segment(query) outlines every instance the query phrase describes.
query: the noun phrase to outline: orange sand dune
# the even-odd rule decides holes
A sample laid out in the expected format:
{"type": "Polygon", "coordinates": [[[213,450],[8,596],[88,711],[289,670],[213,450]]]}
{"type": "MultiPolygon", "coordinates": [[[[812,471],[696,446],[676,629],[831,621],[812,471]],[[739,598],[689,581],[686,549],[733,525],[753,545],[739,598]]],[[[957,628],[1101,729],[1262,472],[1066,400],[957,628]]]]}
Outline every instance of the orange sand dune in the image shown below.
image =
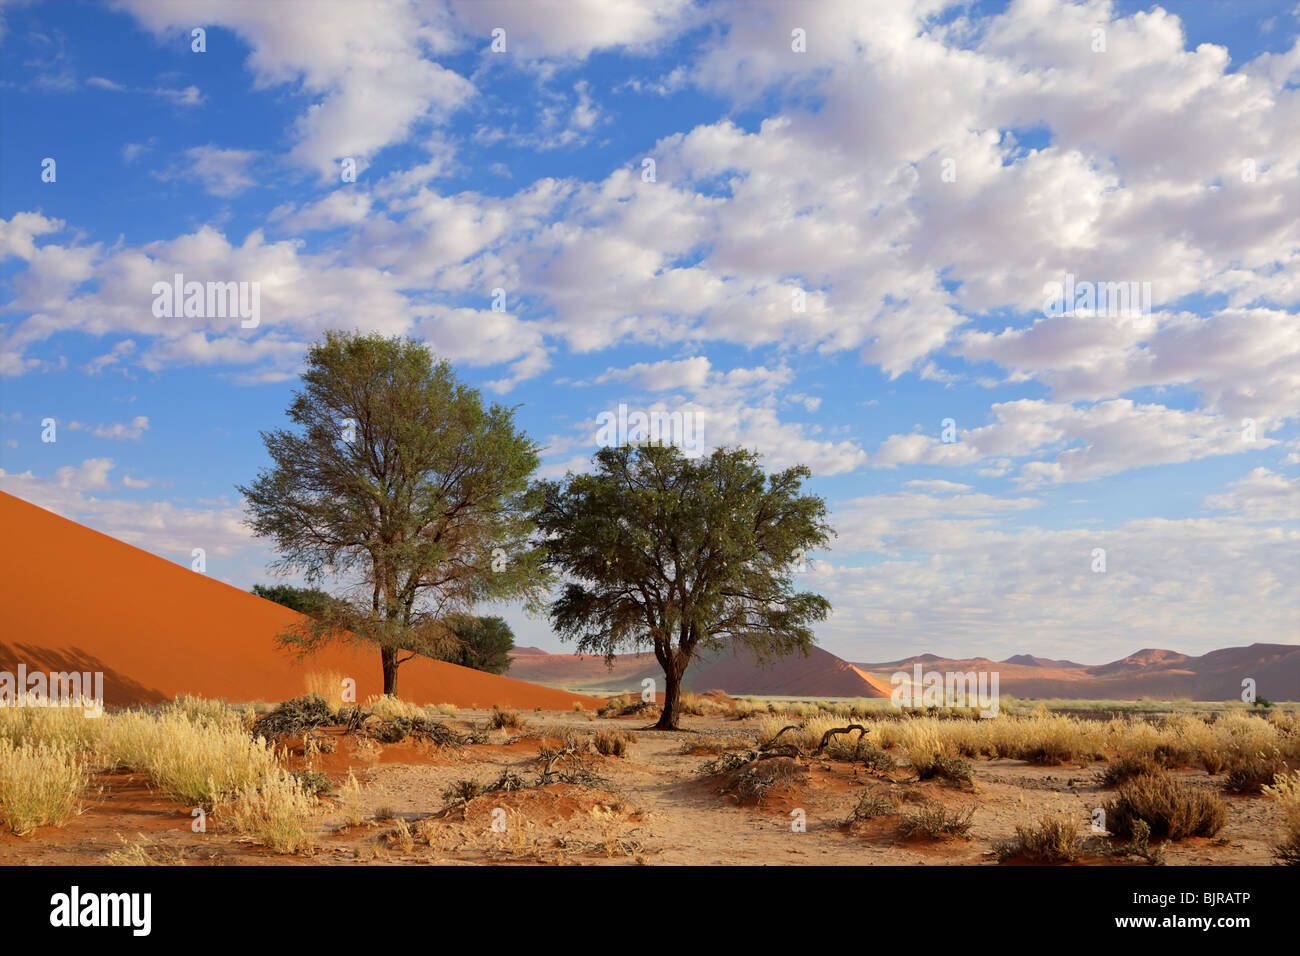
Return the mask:
{"type": "MultiPolygon", "coordinates": [[[[358,701],[382,691],[382,673],[377,649],[337,645],[301,661],[277,647],[274,638],[298,617],[295,612],[99,533],[5,493],[0,493],[0,524],[5,542],[0,557],[0,670],[15,672],[20,662],[33,671],[103,671],[105,702],[111,706],[162,701],[182,693],[232,701],[281,700],[303,694],[308,672],[333,672],[356,680],[358,701]]],[[[400,666],[398,685],[400,697],[419,703],[449,703],[462,707],[500,706],[570,710],[577,701],[589,707],[599,704],[595,699],[419,657],[400,666]]]]}

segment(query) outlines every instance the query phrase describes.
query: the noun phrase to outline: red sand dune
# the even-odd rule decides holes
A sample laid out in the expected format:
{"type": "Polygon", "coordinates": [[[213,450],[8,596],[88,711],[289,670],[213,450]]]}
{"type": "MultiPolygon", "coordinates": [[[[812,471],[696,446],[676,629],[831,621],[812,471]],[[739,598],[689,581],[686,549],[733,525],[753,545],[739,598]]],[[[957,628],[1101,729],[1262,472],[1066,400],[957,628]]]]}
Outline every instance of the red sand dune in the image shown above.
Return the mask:
{"type": "MultiPolygon", "coordinates": [[[[292,611],[82,526],[8,494],[0,493],[0,524],[6,540],[0,558],[0,599],[4,622],[0,637],[0,670],[15,672],[20,662],[30,671],[103,671],[106,704],[114,706],[161,701],[183,693],[238,702],[283,700],[304,693],[307,673],[336,673],[356,680],[358,701],[382,691],[382,675],[378,651],[372,647],[331,646],[302,661],[276,646],[275,637],[299,616],[292,611]]],[[[597,707],[596,699],[418,657],[400,666],[398,695],[416,703],[448,703],[460,706],[572,709],[574,702],[597,707]]]]}

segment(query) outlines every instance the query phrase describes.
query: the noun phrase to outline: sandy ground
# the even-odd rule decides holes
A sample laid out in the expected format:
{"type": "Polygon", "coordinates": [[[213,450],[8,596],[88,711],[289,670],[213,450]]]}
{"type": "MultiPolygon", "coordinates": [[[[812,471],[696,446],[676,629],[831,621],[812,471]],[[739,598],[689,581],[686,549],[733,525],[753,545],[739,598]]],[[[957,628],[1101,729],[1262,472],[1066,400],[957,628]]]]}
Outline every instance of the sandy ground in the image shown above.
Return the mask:
{"type": "MultiPolygon", "coordinates": [[[[386,746],[339,736],[336,752],[316,757],[314,765],[338,785],[351,768],[362,786],[358,807],[349,808],[339,791],[322,801],[314,852],[309,855],[278,855],[210,825],[205,833],[193,833],[190,810],[152,793],[139,775],[101,775],[83,813],[60,828],[44,828],[25,838],[0,834],[0,864],[97,864],[132,843],[160,861],[206,864],[300,865],[545,863],[676,865],[680,864],[997,865],[993,845],[1050,810],[1077,818],[1080,835],[1088,837],[1091,813],[1109,794],[1095,782],[1103,765],[1039,767],[1012,760],[976,760],[974,794],[935,781],[917,782],[905,764],[888,773],[872,773],[830,760],[802,759],[807,781],[770,791],[758,805],[742,805],[722,791],[723,779],[701,775],[698,769],[713,756],[704,745],[745,732],[751,722],[699,717],[684,718],[685,734],[647,730],[643,718],[605,719],[573,712],[527,712],[531,735],[494,731],[493,743],[441,750],[410,741],[386,746]],[[539,744],[556,744],[565,730],[588,731],[608,728],[632,731],[638,736],[623,758],[592,756],[588,765],[603,780],[591,787],[556,783],[539,788],[489,793],[444,813],[443,791],[458,780],[475,779],[486,785],[506,770],[534,780],[539,744]],[[909,841],[898,836],[896,815],[847,826],[845,822],[868,786],[890,792],[904,810],[930,797],[952,807],[976,806],[969,840],[909,841]],[[359,810],[364,822],[349,827],[345,819],[359,810]],[[687,740],[700,745],[693,754],[680,753],[687,740]],[[807,829],[796,831],[800,810],[807,829]]],[[[1169,865],[1271,864],[1270,845],[1281,833],[1281,813],[1269,797],[1224,795],[1229,805],[1228,824],[1214,840],[1192,839],[1170,845],[1166,856],[1169,865]]],[[[1177,772],[1185,781],[1222,792],[1220,781],[1199,770],[1177,772]]],[[[482,722],[486,714],[464,711],[448,724],[460,727],[482,722]]],[[[1086,865],[1123,865],[1090,853],[1080,860],[1086,865]]]]}

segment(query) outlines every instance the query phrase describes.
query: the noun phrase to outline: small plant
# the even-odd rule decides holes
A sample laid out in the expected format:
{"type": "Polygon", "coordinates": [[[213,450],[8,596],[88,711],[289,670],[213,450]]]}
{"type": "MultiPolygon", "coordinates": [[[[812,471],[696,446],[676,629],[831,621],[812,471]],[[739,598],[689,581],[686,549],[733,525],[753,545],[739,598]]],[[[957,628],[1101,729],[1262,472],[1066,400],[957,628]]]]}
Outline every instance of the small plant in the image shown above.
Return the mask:
{"type": "Polygon", "coordinates": [[[1272,784],[1264,787],[1263,792],[1279,801],[1283,810],[1284,822],[1284,837],[1274,848],[1274,857],[1287,865],[1300,865],[1300,769],[1288,775],[1279,772],[1272,784]]]}
{"type": "Polygon", "coordinates": [[[442,797],[447,807],[454,806],[460,804],[465,804],[481,795],[485,790],[484,786],[475,779],[462,779],[454,782],[443,791],[442,797]]]}
{"type": "Polygon", "coordinates": [[[1226,824],[1227,806],[1220,797],[1179,782],[1164,774],[1144,774],[1133,778],[1121,786],[1115,797],[1104,805],[1105,817],[1109,831],[1122,838],[1137,834],[1136,824],[1142,820],[1149,829],[1149,837],[1159,840],[1176,840],[1194,836],[1211,837],[1226,824]]]}
{"type": "Polygon", "coordinates": [[[499,729],[520,730],[524,728],[525,724],[518,712],[513,710],[503,710],[495,705],[489,718],[489,725],[491,729],[499,729]]]}
{"type": "Polygon", "coordinates": [[[962,809],[950,809],[937,800],[926,800],[917,811],[905,814],[897,827],[899,832],[905,839],[915,838],[936,840],[951,836],[963,839],[969,839],[969,832],[976,805],[972,804],[962,809]]]}
{"type": "Polygon", "coordinates": [[[850,824],[897,813],[898,809],[890,795],[876,788],[872,788],[863,794],[858,803],[851,813],[848,822],[850,824]]]}
{"type": "Polygon", "coordinates": [[[247,836],[279,853],[296,853],[310,851],[313,846],[312,824],[316,805],[316,798],[306,791],[295,774],[282,771],[268,775],[258,788],[249,783],[241,794],[217,807],[217,817],[228,828],[247,836]]]}
{"type": "Polygon", "coordinates": [[[1135,777],[1146,774],[1160,774],[1164,769],[1160,762],[1152,755],[1147,753],[1135,753],[1122,755],[1107,765],[1100,778],[1101,786],[1110,788],[1116,787],[1135,777]]]}
{"type": "Polygon", "coordinates": [[[292,772],[304,791],[314,797],[326,795],[332,791],[333,787],[326,774],[312,769],[293,770],[292,772]]]}
{"type": "Polygon", "coordinates": [[[939,778],[946,780],[961,788],[974,790],[973,769],[969,762],[962,759],[938,755],[914,766],[918,780],[925,780],[939,778]]]}
{"type": "Polygon", "coordinates": [[[1023,858],[1036,863],[1050,863],[1071,862],[1077,859],[1082,849],[1082,839],[1078,836],[1075,822],[1066,817],[1045,814],[1034,828],[1017,825],[1015,838],[995,845],[995,851],[1000,862],[1013,858],[1023,858]]]}
{"type": "Polygon", "coordinates": [[[1145,860],[1152,865],[1164,865],[1168,842],[1160,843],[1154,848],[1150,846],[1150,828],[1145,821],[1138,819],[1133,824],[1130,841],[1122,843],[1112,843],[1103,852],[1112,857],[1136,856],[1145,860]]]}
{"type": "Polygon", "coordinates": [[[1229,767],[1225,783],[1226,789],[1235,793],[1250,794],[1258,794],[1279,775],[1287,772],[1287,764],[1277,753],[1270,755],[1256,754],[1238,759],[1229,767]]]}
{"type": "Polygon", "coordinates": [[[733,793],[740,804],[761,803],[768,791],[776,787],[789,786],[801,782],[806,778],[807,772],[790,758],[780,757],[769,760],[759,761],[741,771],[729,785],[723,788],[722,793],[733,793]]]}
{"type": "Polygon", "coordinates": [[[598,753],[607,756],[623,757],[629,744],[635,742],[635,735],[619,731],[600,731],[593,736],[592,743],[598,753]]]}
{"type": "Polygon", "coordinates": [[[360,785],[352,771],[349,770],[347,779],[341,789],[343,799],[342,806],[345,821],[348,826],[360,826],[365,820],[364,810],[362,806],[360,785]]]}

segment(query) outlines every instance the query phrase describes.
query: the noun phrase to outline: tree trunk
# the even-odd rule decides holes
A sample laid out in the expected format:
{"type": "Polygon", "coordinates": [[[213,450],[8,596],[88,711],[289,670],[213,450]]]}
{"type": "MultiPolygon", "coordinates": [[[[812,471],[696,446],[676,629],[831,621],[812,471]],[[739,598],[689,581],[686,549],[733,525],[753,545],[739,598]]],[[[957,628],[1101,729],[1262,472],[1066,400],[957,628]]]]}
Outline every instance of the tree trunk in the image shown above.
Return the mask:
{"type": "Polygon", "coordinates": [[[661,716],[655,727],[662,730],[678,730],[678,724],[680,713],[681,675],[685,668],[679,668],[674,659],[665,670],[666,682],[664,699],[661,716]]]}
{"type": "Polygon", "coordinates": [[[383,694],[391,696],[397,696],[398,650],[394,648],[382,647],[381,651],[383,667],[384,683],[383,694]]]}

